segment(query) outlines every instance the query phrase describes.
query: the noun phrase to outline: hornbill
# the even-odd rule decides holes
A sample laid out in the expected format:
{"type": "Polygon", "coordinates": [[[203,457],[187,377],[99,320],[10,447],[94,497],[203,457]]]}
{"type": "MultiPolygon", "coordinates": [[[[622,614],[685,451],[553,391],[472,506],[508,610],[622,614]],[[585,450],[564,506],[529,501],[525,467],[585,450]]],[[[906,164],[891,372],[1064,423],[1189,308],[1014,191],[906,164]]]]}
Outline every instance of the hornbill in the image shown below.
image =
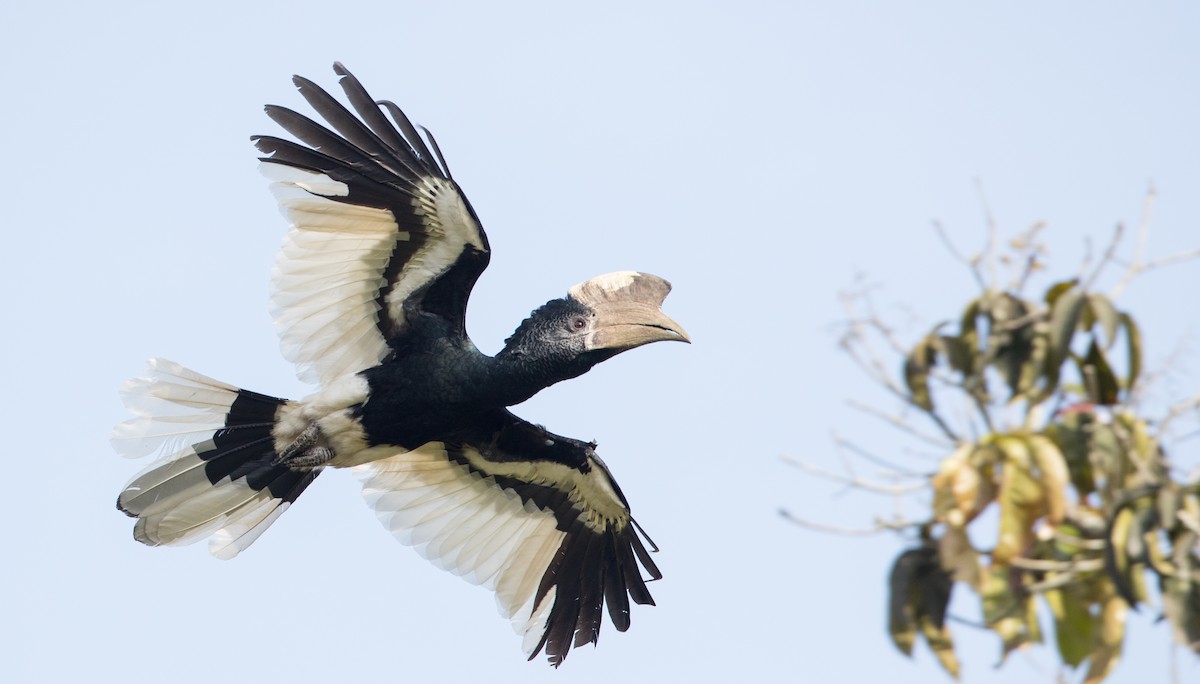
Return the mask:
{"type": "Polygon", "coordinates": [[[661,579],[621,490],[591,443],[556,435],[511,413],[508,408],[625,350],[661,340],[690,341],[683,329],[660,310],[671,285],[655,275],[626,271],[594,277],[531,312],[493,357],[479,351],[465,332],[465,312],[470,291],[489,260],[489,242],[470,203],[456,184],[431,134],[419,131],[393,102],[375,100],[341,64],[333,65],[353,112],[308,79],[293,77],[295,86],[328,127],[284,107],[266,106],[268,116],[300,142],[264,135],[251,138],[290,227],[273,271],[270,303],[284,354],[319,390],[296,402],[240,389],[159,358],[151,361],[146,376],[125,382],[122,397],[136,417],[117,426],[112,440],[117,451],[132,458],[158,452],[163,457],[137,474],[118,496],[117,508],[135,519],[134,538],[150,546],[184,544],[208,537],[212,555],[228,560],[246,548],[289,507],[326,467],[351,468],[364,479],[364,495],[385,527],[436,565],[493,590],[501,613],[511,619],[531,660],[544,650],[551,664],[559,666],[571,647],[597,641],[604,604],[616,630],[628,629],[630,603],[654,604],[641,571],[661,579]]]}

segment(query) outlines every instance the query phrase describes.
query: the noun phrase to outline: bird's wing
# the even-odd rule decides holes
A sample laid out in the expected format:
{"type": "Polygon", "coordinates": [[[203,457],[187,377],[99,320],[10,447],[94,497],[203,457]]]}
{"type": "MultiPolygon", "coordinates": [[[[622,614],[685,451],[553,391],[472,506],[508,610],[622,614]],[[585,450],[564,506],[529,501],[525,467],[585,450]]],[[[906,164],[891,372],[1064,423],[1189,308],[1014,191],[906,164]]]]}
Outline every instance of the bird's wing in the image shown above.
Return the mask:
{"type": "Polygon", "coordinates": [[[333,130],[289,109],[267,105],[267,114],[302,143],[266,136],[253,137],[281,208],[292,224],[278,258],[272,280],[272,309],[285,356],[297,365],[301,379],[324,384],[381,363],[406,334],[410,317],[421,312],[446,318],[451,333],[465,335],[464,316],[470,290],[490,259],[487,239],[473,209],[453,179],[431,135],[427,144],[400,109],[390,102],[375,102],[352,74],[336,63],[341,85],[357,116],[312,82],[298,76],[293,79],[301,94],[333,130]]]}
{"type": "Polygon", "coordinates": [[[605,602],[613,625],[622,632],[630,626],[630,599],[639,604],[653,604],[641,567],[655,580],[662,577],[642,540],[644,534],[630,516],[628,505],[605,465],[587,444],[559,437],[515,418],[517,433],[506,430],[488,445],[429,443],[418,449],[356,467],[364,479],[364,495],[384,526],[399,539],[439,567],[494,591],[501,615],[510,618],[531,660],[544,649],[552,665],[559,666],[571,647],[597,642],[605,602]]]}

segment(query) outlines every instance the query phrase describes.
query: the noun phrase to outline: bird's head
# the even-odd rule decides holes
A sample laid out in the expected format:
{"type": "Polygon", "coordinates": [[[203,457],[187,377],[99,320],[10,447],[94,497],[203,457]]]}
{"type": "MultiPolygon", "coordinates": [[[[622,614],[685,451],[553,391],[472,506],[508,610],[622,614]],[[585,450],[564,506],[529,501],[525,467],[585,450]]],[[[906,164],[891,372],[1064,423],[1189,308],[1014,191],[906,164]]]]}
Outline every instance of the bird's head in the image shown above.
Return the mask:
{"type": "Polygon", "coordinates": [[[654,275],[630,271],[602,275],[572,287],[565,298],[551,300],[531,314],[506,342],[503,354],[526,358],[531,362],[554,367],[552,382],[580,375],[596,364],[621,352],[654,342],[671,340],[690,342],[686,331],[661,311],[661,305],[671,288],[668,282],[654,275]]]}

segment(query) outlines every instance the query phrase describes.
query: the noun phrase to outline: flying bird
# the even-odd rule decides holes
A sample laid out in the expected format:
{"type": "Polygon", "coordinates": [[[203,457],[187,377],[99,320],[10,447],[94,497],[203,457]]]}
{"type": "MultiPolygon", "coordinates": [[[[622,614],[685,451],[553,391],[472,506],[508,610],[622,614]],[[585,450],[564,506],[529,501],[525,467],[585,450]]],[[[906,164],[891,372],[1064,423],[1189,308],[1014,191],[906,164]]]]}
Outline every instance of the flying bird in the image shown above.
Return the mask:
{"type": "Polygon", "coordinates": [[[374,100],[349,70],[333,65],[351,109],[307,79],[294,77],[296,88],[326,125],[284,107],[266,106],[266,114],[297,140],[255,135],[263,170],[291,226],[273,269],[270,301],[284,356],[318,389],[304,400],[292,401],[244,390],[158,358],[151,361],[146,376],[126,381],[121,394],[134,417],[114,429],[113,446],[124,456],[161,455],[122,490],[116,506],[135,520],[134,539],[150,546],[187,544],[207,537],[212,555],[230,559],[253,543],[327,467],[350,468],[363,478],[363,494],[385,527],[437,566],[494,591],[500,613],[511,619],[531,660],[542,652],[557,667],[573,647],[597,641],[605,604],[614,628],[624,632],[630,625],[630,602],[653,605],[642,570],[653,580],[662,577],[647,548],[657,550],[631,516],[629,504],[592,443],[553,434],[507,410],[555,383],[578,376],[618,353],[656,341],[690,341],[684,330],[660,310],[671,285],[657,276],[629,271],[594,277],[532,311],[493,357],[480,352],[465,331],[465,313],[472,288],[489,261],[490,247],[476,213],[452,176],[431,133],[421,133],[394,103],[374,100]]]}

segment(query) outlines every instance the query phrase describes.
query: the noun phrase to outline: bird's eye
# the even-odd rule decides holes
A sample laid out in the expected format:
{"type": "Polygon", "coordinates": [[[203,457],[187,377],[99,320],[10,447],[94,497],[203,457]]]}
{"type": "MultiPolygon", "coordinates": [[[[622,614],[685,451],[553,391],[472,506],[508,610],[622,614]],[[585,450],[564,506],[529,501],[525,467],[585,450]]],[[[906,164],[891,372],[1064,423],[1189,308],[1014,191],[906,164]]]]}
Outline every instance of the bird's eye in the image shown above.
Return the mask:
{"type": "Polygon", "coordinates": [[[576,317],[571,320],[570,325],[570,329],[573,331],[579,331],[585,328],[587,324],[584,318],[580,317],[576,317]]]}

